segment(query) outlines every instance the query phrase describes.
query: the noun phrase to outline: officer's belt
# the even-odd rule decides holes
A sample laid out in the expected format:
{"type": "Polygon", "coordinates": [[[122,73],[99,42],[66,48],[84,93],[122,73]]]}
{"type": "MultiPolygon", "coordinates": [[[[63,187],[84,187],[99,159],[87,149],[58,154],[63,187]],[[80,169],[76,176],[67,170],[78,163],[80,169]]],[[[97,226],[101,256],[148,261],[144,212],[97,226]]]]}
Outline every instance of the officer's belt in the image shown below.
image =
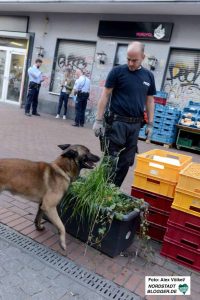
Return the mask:
{"type": "Polygon", "coordinates": [[[143,117],[127,117],[114,114],[113,117],[113,121],[118,121],[128,123],[141,123],[143,121],[143,117]]]}
{"type": "Polygon", "coordinates": [[[29,84],[32,85],[34,86],[32,87],[40,87],[42,85],[37,83],[36,83],[32,81],[31,80],[29,84]]]}
{"type": "Polygon", "coordinates": [[[78,91],[78,94],[82,95],[89,94],[89,92],[86,92],[78,91]]]}

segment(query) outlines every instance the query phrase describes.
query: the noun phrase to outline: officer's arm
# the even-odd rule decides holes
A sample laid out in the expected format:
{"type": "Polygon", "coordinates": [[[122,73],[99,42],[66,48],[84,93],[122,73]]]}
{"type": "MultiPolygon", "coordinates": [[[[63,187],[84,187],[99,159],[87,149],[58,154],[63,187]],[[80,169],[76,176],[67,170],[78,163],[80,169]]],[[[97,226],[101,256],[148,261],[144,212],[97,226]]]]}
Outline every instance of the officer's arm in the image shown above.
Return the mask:
{"type": "Polygon", "coordinates": [[[80,84],[79,85],[79,80],[78,78],[75,82],[73,89],[74,95],[77,95],[79,86],[80,84]]]}
{"type": "Polygon", "coordinates": [[[154,113],[154,97],[152,96],[147,96],[146,105],[146,109],[148,117],[148,123],[151,124],[153,123],[154,113]]]}
{"type": "Polygon", "coordinates": [[[112,93],[113,88],[108,88],[104,87],[102,94],[98,103],[97,117],[95,118],[98,120],[102,120],[103,118],[104,113],[109,100],[112,93]]]}
{"type": "Polygon", "coordinates": [[[29,77],[30,75],[35,79],[37,79],[37,77],[33,70],[30,68],[28,70],[29,77]]]}

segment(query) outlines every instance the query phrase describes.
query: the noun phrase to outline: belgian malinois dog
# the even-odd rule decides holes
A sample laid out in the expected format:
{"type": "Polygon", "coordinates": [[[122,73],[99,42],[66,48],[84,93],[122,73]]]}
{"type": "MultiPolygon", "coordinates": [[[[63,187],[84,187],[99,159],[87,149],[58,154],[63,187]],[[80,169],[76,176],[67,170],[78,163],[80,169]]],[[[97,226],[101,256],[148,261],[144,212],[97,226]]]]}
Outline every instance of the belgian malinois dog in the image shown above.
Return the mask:
{"type": "Polygon", "coordinates": [[[37,230],[43,230],[45,226],[40,223],[43,215],[46,214],[49,219],[57,228],[60,236],[60,244],[63,250],[66,250],[65,231],[64,226],[57,212],[56,207],[69,187],[70,183],[75,180],[80,175],[80,170],[84,168],[91,169],[95,166],[95,163],[99,161],[99,157],[91,153],[85,146],[79,145],[72,145],[66,144],[57,146],[64,151],[56,160],[51,163],[43,162],[34,162],[29,160],[19,159],[0,159],[0,192],[4,191],[8,191],[15,195],[19,195],[35,202],[39,203],[38,211],[34,222],[37,230]]]}

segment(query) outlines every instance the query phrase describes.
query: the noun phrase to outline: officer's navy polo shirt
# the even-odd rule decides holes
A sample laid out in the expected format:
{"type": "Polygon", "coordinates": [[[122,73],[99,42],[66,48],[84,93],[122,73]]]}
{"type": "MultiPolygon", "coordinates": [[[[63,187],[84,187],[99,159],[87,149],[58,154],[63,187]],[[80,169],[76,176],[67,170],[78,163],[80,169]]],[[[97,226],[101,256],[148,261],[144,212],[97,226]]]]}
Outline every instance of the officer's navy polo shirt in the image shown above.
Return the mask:
{"type": "Polygon", "coordinates": [[[105,85],[106,88],[113,88],[112,96],[111,97],[110,110],[114,113],[118,115],[130,117],[139,117],[143,116],[147,96],[151,96],[156,94],[156,90],[154,78],[153,74],[148,70],[142,67],[139,69],[134,71],[130,71],[127,65],[120,65],[112,69],[108,75],[105,85]]]}

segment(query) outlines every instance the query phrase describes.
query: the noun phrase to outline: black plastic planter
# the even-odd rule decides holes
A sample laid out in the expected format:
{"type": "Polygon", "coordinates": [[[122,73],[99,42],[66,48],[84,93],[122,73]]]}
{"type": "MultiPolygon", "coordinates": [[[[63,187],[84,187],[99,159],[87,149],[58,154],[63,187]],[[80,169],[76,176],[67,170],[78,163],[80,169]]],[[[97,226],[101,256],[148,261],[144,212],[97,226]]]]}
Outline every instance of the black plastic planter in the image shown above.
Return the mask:
{"type": "MultiPolygon", "coordinates": [[[[111,257],[115,257],[125,250],[132,244],[135,234],[140,222],[140,211],[135,211],[123,216],[122,220],[118,220],[115,216],[110,227],[107,233],[99,245],[97,244],[91,245],[95,248],[111,257]]],[[[58,207],[58,212],[65,226],[67,232],[77,238],[84,242],[88,241],[89,231],[91,227],[86,217],[82,223],[79,216],[72,218],[71,217],[73,210],[73,205],[65,209],[65,213],[63,213],[62,202],[58,207]]],[[[98,232],[99,226],[95,224],[92,234],[93,237],[98,236],[98,232]]],[[[127,195],[128,201],[130,201],[130,198],[135,199],[127,195]]]]}

